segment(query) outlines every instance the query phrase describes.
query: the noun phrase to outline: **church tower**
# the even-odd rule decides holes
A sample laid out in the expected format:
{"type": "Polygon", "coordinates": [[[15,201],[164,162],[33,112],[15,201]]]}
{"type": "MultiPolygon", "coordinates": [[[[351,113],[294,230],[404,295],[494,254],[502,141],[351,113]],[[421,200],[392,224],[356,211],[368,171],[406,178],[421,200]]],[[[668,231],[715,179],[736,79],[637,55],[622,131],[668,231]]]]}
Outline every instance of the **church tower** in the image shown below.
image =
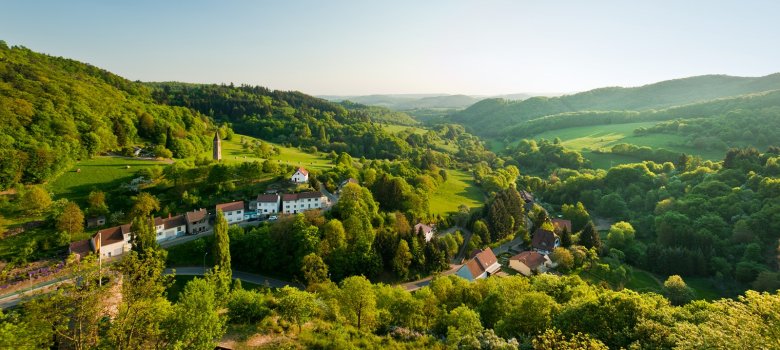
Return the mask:
{"type": "Polygon", "coordinates": [[[221,140],[219,133],[217,129],[213,142],[213,159],[216,161],[221,161],[222,157],[221,140]]]}

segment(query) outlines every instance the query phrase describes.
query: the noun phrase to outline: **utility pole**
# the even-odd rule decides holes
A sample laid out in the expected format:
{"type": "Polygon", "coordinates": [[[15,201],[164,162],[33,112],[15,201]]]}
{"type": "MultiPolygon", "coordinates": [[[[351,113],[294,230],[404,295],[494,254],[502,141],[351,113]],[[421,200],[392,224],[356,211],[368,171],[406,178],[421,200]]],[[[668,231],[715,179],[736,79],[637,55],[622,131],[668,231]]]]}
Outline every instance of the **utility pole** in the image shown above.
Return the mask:
{"type": "Polygon", "coordinates": [[[99,249],[98,247],[99,263],[99,287],[102,287],[102,233],[100,230],[98,233],[98,241],[99,249]]]}
{"type": "Polygon", "coordinates": [[[204,254],[203,262],[203,266],[204,274],[206,273],[206,257],[208,253],[208,252],[207,250],[204,254]]]}

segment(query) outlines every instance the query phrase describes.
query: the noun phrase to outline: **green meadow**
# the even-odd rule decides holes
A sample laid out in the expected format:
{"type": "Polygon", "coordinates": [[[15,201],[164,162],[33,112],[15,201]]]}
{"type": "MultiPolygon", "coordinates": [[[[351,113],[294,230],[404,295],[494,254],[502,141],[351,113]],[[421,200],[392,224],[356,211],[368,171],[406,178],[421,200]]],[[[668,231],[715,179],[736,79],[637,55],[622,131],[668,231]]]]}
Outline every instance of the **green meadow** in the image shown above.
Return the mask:
{"type": "Polygon", "coordinates": [[[55,195],[55,199],[64,198],[83,203],[90,191],[96,189],[106,192],[110,192],[123,184],[128,183],[135,177],[137,172],[141,169],[157,166],[165,167],[169,162],[161,161],[114,157],[94,157],[96,158],[79,161],[69,170],[50,183],[50,188],[55,195]]]}
{"type": "Polygon", "coordinates": [[[484,195],[481,190],[477,187],[471,175],[465,171],[448,169],[448,180],[439,186],[434,194],[429,198],[431,214],[445,214],[451,212],[456,212],[461,204],[464,204],[471,209],[482,206],[484,200],[484,195]]]}
{"type": "MultiPolygon", "coordinates": [[[[296,148],[282,146],[271,142],[263,141],[281,149],[281,154],[270,159],[279,161],[281,163],[315,169],[324,169],[332,167],[332,162],[320,154],[313,154],[307,153],[296,148]]],[[[242,149],[241,140],[252,142],[258,139],[249,136],[236,134],[231,140],[222,140],[222,153],[223,161],[230,163],[250,161],[264,161],[267,159],[257,157],[250,151],[242,149]]],[[[201,154],[201,156],[211,157],[213,152],[209,149],[201,154]]]]}

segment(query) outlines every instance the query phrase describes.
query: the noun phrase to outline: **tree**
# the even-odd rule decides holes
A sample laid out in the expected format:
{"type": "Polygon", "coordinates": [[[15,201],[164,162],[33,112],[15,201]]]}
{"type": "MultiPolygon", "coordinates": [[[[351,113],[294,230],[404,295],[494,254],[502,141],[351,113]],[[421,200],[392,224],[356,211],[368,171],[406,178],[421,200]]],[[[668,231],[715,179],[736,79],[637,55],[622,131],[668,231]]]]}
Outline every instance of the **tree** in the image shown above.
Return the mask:
{"type": "Polygon", "coordinates": [[[39,214],[43,211],[49,208],[52,202],[49,192],[45,190],[42,186],[30,186],[24,193],[22,197],[22,205],[28,213],[33,214],[39,214]]]}
{"type": "Polygon", "coordinates": [[[395,255],[393,259],[393,269],[398,275],[401,279],[405,279],[408,274],[409,270],[409,266],[412,261],[412,255],[409,249],[408,243],[404,240],[400,240],[395,255]]]}
{"type": "Polygon", "coordinates": [[[487,224],[482,220],[477,220],[473,226],[473,234],[481,238],[481,243],[487,244],[491,242],[491,236],[487,224]]]}
{"type": "Polygon", "coordinates": [[[551,259],[554,263],[558,264],[558,269],[564,272],[570,271],[574,266],[574,258],[572,254],[568,249],[562,247],[558,247],[554,249],[551,255],[551,259]]]}
{"type": "Polygon", "coordinates": [[[101,191],[97,190],[89,193],[87,202],[88,204],[88,212],[90,216],[104,215],[108,214],[108,208],[105,201],[105,193],[101,191]]]}
{"type": "Polygon", "coordinates": [[[144,216],[149,216],[152,212],[160,210],[160,204],[156,197],[150,194],[145,192],[140,192],[135,198],[135,202],[130,212],[131,217],[144,216]]]}
{"type": "Polygon", "coordinates": [[[471,337],[475,337],[483,328],[478,313],[466,306],[462,305],[453,309],[447,316],[445,321],[446,329],[447,342],[452,345],[456,345],[471,337]]]}
{"type": "Polygon", "coordinates": [[[196,278],[186,284],[178,302],[174,306],[170,317],[165,321],[163,329],[170,349],[194,349],[213,350],[225,332],[226,318],[220,314],[215,285],[209,283],[204,279],[196,278]]]}
{"type": "Polygon", "coordinates": [[[608,350],[609,348],[597,339],[594,339],[588,334],[577,333],[571,336],[563,335],[560,330],[554,328],[545,330],[543,333],[535,337],[532,342],[533,349],[538,350],[560,349],[561,350],[571,349],[586,350],[608,350]]]}
{"type": "Polygon", "coordinates": [[[300,332],[303,324],[311,318],[316,310],[316,306],[313,294],[303,291],[297,289],[289,286],[285,286],[280,290],[279,310],[281,317],[287,321],[295,323],[298,327],[298,331],[300,332]]]}
{"type": "Polygon", "coordinates": [[[592,222],[588,222],[590,223],[586,224],[579,236],[579,244],[584,246],[587,248],[596,248],[597,250],[601,248],[601,242],[599,233],[595,226],[592,222]]]}
{"type": "Polygon", "coordinates": [[[232,276],[230,248],[230,239],[228,233],[228,224],[226,219],[222,210],[217,210],[216,218],[214,226],[214,232],[215,240],[213,248],[213,254],[215,265],[219,266],[222,273],[224,273],[228,276],[232,276]]]}
{"type": "Polygon", "coordinates": [[[141,256],[145,256],[148,251],[155,250],[159,248],[156,238],[156,234],[152,219],[150,216],[136,216],[131,223],[131,238],[132,250],[136,252],[141,256]]]}
{"type": "MultiPolygon", "coordinates": [[[[229,322],[244,324],[255,323],[260,321],[271,313],[270,309],[266,305],[266,299],[264,294],[255,290],[246,290],[239,288],[234,288],[230,295],[230,299],[227,304],[229,322]]],[[[241,281],[237,279],[234,281],[241,281]]]]}
{"type": "Polygon", "coordinates": [[[84,229],[84,216],[81,210],[77,204],[73,202],[69,202],[65,206],[61,214],[57,217],[56,226],[59,231],[64,231],[69,233],[72,235],[81,233],[84,229]]]}
{"type": "Polygon", "coordinates": [[[564,226],[561,232],[560,238],[561,244],[562,247],[568,248],[572,245],[573,241],[572,240],[572,235],[568,228],[564,226]]]}
{"type": "Polygon", "coordinates": [[[685,304],[690,301],[693,297],[693,293],[691,289],[687,286],[683,279],[678,275],[673,275],[668,277],[664,284],[664,294],[670,301],[674,305],[681,305],[685,304]]]}
{"type": "Polygon", "coordinates": [[[635,231],[632,225],[627,222],[621,221],[616,223],[611,226],[607,236],[608,247],[623,250],[632,244],[635,236],[635,231]]]}
{"type": "Polygon", "coordinates": [[[564,204],[562,207],[563,217],[572,221],[572,231],[577,232],[581,231],[587,223],[591,221],[590,217],[587,211],[584,206],[581,202],[577,202],[575,205],[570,205],[564,204]]]}
{"type": "Polygon", "coordinates": [[[301,271],[308,286],[323,282],[328,279],[328,267],[316,253],[311,253],[303,257],[301,271]]]}
{"type": "Polygon", "coordinates": [[[336,252],[341,251],[346,248],[346,233],[342,224],[338,219],[330,219],[323,227],[323,238],[321,241],[319,250],[323,257],[328,258],[332,252],[336,252]]]}
{"type": "Polygon", "coordinates": [[[376,300],[371,283],[364,276],[354,276],[344,279],[341,283],[341,288],[339,294],[339,300],[341,308],[349,322],[359,330],[363,330],[364,327],[369,330],[373,327],[376,317],[377,310],[376,307],[376,300]]]}

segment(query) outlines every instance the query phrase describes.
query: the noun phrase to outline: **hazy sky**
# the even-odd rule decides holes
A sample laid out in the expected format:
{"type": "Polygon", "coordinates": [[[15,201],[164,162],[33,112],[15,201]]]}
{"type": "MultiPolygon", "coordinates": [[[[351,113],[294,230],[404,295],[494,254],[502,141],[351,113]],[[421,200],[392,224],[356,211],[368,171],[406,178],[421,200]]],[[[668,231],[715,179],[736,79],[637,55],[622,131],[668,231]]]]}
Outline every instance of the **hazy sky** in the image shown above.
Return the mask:
{"type": "Polygon", "coordinates": [[[780,1],[552,1],[548,0],[526,1],[357,1],[184,1],[59,1],[5,0],[0,8],[0,39],[41,52],[88,62],[133,80],[257,84],[275,89],[296,90],[317,94],[428,93],[499,94],[521,92],[571,92],[606,86],[635,86],[666,79],[705,74],[760,76],[780,71],[780,1]]]}

